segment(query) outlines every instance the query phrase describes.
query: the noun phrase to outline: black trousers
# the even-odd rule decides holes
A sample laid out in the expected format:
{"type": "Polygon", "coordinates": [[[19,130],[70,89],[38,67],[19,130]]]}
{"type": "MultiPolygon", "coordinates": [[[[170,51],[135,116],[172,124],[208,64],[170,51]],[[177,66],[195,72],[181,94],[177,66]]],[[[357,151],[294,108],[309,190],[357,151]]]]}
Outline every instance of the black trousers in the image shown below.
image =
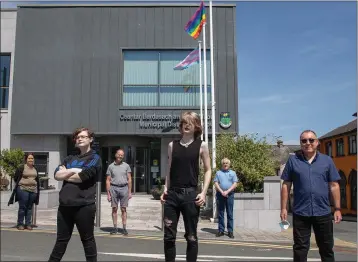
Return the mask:
{"type": "Polygon", "coordinates": [[[67,207],[61,206],[58,208],[57,223],[57,237],[56,242],[51,255],[49,259],[50,262],[60,261],[65,253],[68,244],[71,238],[75,224],[77,228],[83,245],[83,247],[87,262],[93,262],[97,261],[97,251],[96,244],[94,236],[94,223],[96,211],[95,203],[87,206],[73,207],[67,207]]]}
{"type": "Polygon", "coordinates": [[[185,228],[185,237],[187,241],[186,257],[186,261],[191,262],[196,262],[198,253],[197,225],[199,219],[200,207],[195,204],[197,194],[195,188],[191,188],[187,190],[181,189],[169,189],[166,197],[166,201],[164,205],[164,244],[165,262],[174,262],[176,255],[176,247],[175,243],[176,239],[178,220],[179,222],[180,213],[182,214],[185,228]]]}
{"type": "Polygon", "coordinates": [[[315,235],[316,241],[318,247],[322,262],[333,262],[335,261],[333,248],[334,244],[333,235],[333,226],[332,217],[330,213],[329,215],[313,217],[308,217],[293,215],[293,231],[294,243],[293,248],[294,258],[294,262],[307,262],[307,257],[310,246],[311,228],[312,226],[315,235]]]}

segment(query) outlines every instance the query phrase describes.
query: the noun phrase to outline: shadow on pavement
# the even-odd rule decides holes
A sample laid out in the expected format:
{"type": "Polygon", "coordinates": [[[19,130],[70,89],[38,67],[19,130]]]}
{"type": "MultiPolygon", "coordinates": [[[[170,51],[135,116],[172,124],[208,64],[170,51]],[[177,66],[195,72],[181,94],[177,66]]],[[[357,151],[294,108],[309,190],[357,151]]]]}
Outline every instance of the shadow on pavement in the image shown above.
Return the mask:
{"type": "Polygon", "coordinates": [[[215,235],[217,232],[217,230],[216,229],[208,228],[201,228],[201,231],[215,235]]]}

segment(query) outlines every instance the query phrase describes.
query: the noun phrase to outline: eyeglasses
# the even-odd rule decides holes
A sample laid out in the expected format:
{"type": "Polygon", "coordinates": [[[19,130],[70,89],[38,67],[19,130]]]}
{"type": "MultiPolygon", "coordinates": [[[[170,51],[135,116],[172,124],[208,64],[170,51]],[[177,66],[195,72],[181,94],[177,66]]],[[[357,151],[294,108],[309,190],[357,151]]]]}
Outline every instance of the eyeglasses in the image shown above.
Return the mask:
{"type": "Polygon", "coordinates": [[[301,141],[304,145],[305,144],[308,142],[311,144],[315,142],[316,140],[317,139],[310,138],[308,139],[301,139],[301,141]]]}
{"type": "Polygon", "coordinates": [[[77,141],[78,139],[82,139],[89,138],[88,136],[78,136],[76,137],[77,141]]]}

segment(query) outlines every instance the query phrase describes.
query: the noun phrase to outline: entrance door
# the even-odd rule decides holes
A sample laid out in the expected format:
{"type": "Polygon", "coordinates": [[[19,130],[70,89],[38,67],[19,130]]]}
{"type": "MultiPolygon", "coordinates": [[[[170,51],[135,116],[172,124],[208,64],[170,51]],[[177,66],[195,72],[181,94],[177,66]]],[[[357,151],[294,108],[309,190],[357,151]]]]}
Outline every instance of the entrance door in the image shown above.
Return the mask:
{"type": "Polygon", "coordinates": [[[148,181],[149,177],[148,168],[148,158],[149,160],[148,153],[148,149],[146,148],[136,148],[136,153],[135,155],[136,159],[135,163],[134,180],[134,193],[143,193],[148,192],[148,181]]]}

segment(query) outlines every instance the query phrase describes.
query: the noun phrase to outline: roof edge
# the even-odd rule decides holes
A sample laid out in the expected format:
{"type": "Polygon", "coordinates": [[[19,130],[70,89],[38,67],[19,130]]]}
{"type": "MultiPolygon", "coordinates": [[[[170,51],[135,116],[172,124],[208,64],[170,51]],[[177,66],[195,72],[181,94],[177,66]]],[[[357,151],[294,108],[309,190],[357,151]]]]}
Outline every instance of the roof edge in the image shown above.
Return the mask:
{"type": "Polygon", "coordinates": [[[355,133],[357,132],[357,128],[354,129],[346,132],[344,132],[342,133],[329,136],[327,136],[325,137],[324,135],[318,138],[320,140],[332,139],[333,138],[343,136],[351,133],[355,133]]]}
{"type": "MultiPolygon", "coordinates": [[[[179,7],[199,7],[199,4],[195,3],[142,3],[138,4],[130,3],[118,3],[92,4],[86,3],[88,4],[73,4],[69,3],[61,4],[56,3],[58,4],[19,4],[18,7],[21,8],[35,7],[39,8],[46,7],[174,7],[172,6],[179,7]]],[[[214,4],[211,6],[216,7],[236,7],[236,4],[232,3],[234,4],[214,4]]]]}

